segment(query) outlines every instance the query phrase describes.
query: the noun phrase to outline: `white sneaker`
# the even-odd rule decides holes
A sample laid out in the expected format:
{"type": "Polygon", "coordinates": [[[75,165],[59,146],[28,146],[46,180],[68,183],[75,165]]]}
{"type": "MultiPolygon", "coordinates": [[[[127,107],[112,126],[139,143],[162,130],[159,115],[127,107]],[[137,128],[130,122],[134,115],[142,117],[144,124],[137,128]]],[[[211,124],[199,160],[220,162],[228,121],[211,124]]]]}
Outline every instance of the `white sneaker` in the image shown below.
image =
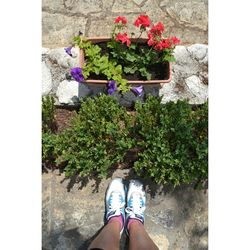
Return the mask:
{"type": "Polygon", "coordinates": [[[106,201],[106,222],[107,222],[113,217],[122,215],[123,225],[120,233],[122,234],[124,228],[125,216],[125,194],[124,185],[122,179],[123,178],[116,178],[114,179],[113,179],[108,188],[106,192],[105,203],[106,201]]]}
{"type": "Polygon", "coordinates": [[[126,232],[128,235],[127,223],[128,225],[129,219],[135,219],[139,221],[143,224],[144,224],[144,212],[146,208],[145,203],[146,201],[145,192],[143,189],[143,185],[140,181],[136,180],[131,180],[128,188],[127,199],[127,206],[125,210],[126,214],[126,232]]]}

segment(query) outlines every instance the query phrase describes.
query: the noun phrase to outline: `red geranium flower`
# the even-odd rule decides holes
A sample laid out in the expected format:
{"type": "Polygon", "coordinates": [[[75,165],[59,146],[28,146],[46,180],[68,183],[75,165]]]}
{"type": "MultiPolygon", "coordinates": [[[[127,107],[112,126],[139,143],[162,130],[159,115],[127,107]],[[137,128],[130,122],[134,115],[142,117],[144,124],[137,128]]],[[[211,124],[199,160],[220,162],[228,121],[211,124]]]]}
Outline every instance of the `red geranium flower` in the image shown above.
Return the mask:
{"type": "Polygon", "coordinates": [[[160,50],[163,50],[165,48],[171,49],[172,47],[172,40],[168,39],[163,39],[159,40],[155,39],[155,38],[150,32],[148,35],[149,38],[148,43],[149,46],[154,46],[154,49],[162,51],[160,50]]]}
{"type": "Polygon", "coordinates": [[[123,25],[126,25],[127,21],[127,19],[123,16],[118,16],[115,20],[115,21],[113,22],[118,23],[121,21],[123,25]]]}
{"type": "Polygon", "coordinates": [[[179,42],[180,44],[180,39],[178,39],[178,38],[174,36],[175,37],[170,38],[174,45],[178,44],[179,42]]]}
{"type": "Polygon", "coordinates": [[[137,28],[138,27],[141,25],[145,28],[150,26],[150,20],[148,16],[146,15],[141,15],[135,20],[134,24],[137,28]]]}
{"type": "Polygon", "coordinates": [[[118,33],[116,36],[116,41],[120,41],[124,44],[125,43],[128,45],[126,46],[130,46],[131,42],[128,36],[127,37],[127,33],[121,34],[123,33],[118,33]]]}
{"type": "Polygon", "coordinates": [[[164,46],[163,48],[163,44],[162,41],[160,42],[153,47],[157,50],[161,50],[159,51],[163,50],[164,46]]]}
{"type": "Polygon", "coordinates": [[[167,48],[171,49],[172,45],[170,40],[168,39],[164,39],[161,41],[162,45],[163,48],[167,48]]]}
{"type": "Polygon", "coordinates": [[[157,42],[156,40],[155,42],[154,36],[150,33],[148,33],[148,38],[149,38],[147,42],[149,46],[154,46],[157,42]]]}
{"type": "Polygon", "coordinates": [[[151,28],[150,33],[153,33],[155,35],[161,36],[164,30],[164,26],[161,22],[157,22],[159,23],[155,25],[151,28]]]}

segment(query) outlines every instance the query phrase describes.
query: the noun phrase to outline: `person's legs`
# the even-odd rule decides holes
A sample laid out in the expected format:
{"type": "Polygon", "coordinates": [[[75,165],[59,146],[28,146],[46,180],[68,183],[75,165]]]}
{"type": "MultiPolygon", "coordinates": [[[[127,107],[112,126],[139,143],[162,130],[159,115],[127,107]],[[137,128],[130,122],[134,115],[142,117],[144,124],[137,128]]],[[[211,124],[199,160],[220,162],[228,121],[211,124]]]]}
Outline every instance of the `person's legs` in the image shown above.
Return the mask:
{"type": "Polygon", "coordinates": [[[159,249],[152,240],[149,236],[145,229],[143,224],[141,222],[137,221],[136,221],[132,223],[131,223],[128,230],[129,232],[130,241],[129,242],[129,249],[132,250],[141,250],[139,249],[148,250],[159,250],[159,249]]]}
{"type": "Polygon", "coordinates": [[[120,233],[120,224],[118,220],[117,221],[113,220],[105,226],[98,236],[97,236],[91,244],[88,249],[90,250],[92,249],[113,250],[117,250],[119,249],[120,233]]]}
{"type": "Polygon", "coordinates": [[[110,184],[107,190],[105,199],[106,205],[106,220],[107,224],[100,233],[89,246],[89,250],[93,249],[112,250],[118,250],[119,248],[120,235],[122,234],[124,226],[125,216],[125,209],[124,211],[125,203],[125,195],[124,186],[121,178],[115,178],[110,184]]]}
{"type": "Polygon", "coordinates": [[[130,238],[129,243],[129,250],[138,250],[142,249],[145,250],[158,250],[158,248],[149,236],[144,227],[144,212],[146,208],[145,203],[146,201],[145,192],[143,189],[143,185],[139,181],[134,180],[130,181],[127,197],[126,218],[126,231],[130,238]]]}

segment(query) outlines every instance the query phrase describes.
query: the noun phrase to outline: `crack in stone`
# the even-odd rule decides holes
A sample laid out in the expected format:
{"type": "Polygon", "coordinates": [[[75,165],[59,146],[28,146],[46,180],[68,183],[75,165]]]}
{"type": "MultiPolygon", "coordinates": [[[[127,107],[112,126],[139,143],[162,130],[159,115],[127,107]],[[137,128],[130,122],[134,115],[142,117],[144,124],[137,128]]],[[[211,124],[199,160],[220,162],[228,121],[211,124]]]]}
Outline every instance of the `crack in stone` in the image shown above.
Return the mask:
{"type": "Polygon", "coordinates": [[[146,1],[148,0],[144,0],[144,1],[139,4],[137,4],[134,0],[133,2],[137,7],[141,8],[141,4],[145,1],[146,1]]]}
{"type": "Polygon", "coordinates": [[[78,13],[74,13],[56,10],[56,11],[46,7],[43,7],[42,10],[42,12],[45,12],[51,14],[58,14],[63,15],[69,17],[82,17],[87,18],[91,15],[93,14],[97,14],[102,12],[102,10],[95,12],[90,12],[86,14],[78,13]]]}
{"type": "Polygon", "coordinates": [[[143,0],[141,4],[140,3],[139,7],[143,7],[145,5],[148,0],[143,0]]]}
{"type": "Polygon", "coordinates": [[[69,17],[82,17],[86,18],[87,16],[87,15],[79,13],[72,13],[61,11],[55,11],[48,8],[44,8],[41,10],[45,13],[59,15],[63,15],[69,17]]]}
{"type": "Polygon", "coordinates": [[[92,20],[90,19],[92,19],[90,15],[87,19],[85,26],[85,36],[88,37],[90,28],[90,25],[92,20]]]}
{"type": "Polygon", "coordinates": [[[110,11],[111,14],[112,12],[112,10],[115,3],[115,0],[113,0],[112,6],[111,7],[109,11],[110,11]]]}

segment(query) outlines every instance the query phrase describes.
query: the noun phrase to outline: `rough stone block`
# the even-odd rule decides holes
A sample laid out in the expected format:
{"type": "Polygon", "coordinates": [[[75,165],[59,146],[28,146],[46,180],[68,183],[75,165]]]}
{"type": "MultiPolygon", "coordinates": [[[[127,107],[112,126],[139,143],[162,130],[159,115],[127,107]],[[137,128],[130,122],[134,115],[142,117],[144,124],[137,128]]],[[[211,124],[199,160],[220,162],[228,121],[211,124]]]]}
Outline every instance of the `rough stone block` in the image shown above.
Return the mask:
{"type": "Polygon", "coordinates": [[[180,1],[176,0],[175,2],[169,3],[161,4],[162,7],[165,6],[165,11],[174,19],[180,24],[186,26],[198,28],[202,30],[207,31],[208,18],[207,5],[208,4],[203,1],[199,0],[194,1],[188,0],[190,1],[180,1]]]}
{"type": "Polygon", "coordinates": [[[59,12],[65,11],[64,0],[52,0],[54,1],[48,0],[42,0],[42,3],[43,9],[49,10],[53,12],[57,12],[61,11],[59,12]]]}
{"type": "Polygon", "coordinates": [[[132,0],[123,1],[125,0],[115,0],[112,10],[112,12],[116,12],[120,13],[121,12],[125,13],[130,12],[128,13],[135,12],[141,12],[140,6],[139,8],[132,0]]]}
{"type": "Polygon", "coordinates": [[[200,61],[204,59],[207,55],[208,50],[208,46],[204,44],[196,44],[192,45],[188,47],[187,48],[187,49],[191,54],[193,58],[198,60],[200,61]]]}
{"type": "Polygon", "coordinates": [[[77,82],[75,81],[71,81],[63,80],[59,85],[57,90],[56,95],[60,104],[75,104],[79,102],[79,98],[88,96],[90,92],[89,88],[85,85],[77,82]]]}
{"type": "Polygon", "coordinates": [[[71,49],[72,55],[72,57],[65,52],[64,48],[52,49],[48,55],[51,60],[55,62],[60,66],[66,68],[70,68],[79,66],[79,48],[75,48],[75,47],[71,49]]]}
{"type": "Polygon", "coordinates": [[[65,3],[66,10],[70,12],[71,13],[78,14],[82,14],[86,15],[90,13],[93,13],[101,11],[102,5],[102,1],[100,0],[83,0],[79,1],[71,0],[66,0],[65,3]]]}
{"type": "Polygon", "coordinates": [[[144,0],[134,0],[132,1],[138,5],[138,6],[142,4],[144,0]]]}
{"type": "Polygon", "coordinates": [[[50,49],[48,48],[44,48],[43,46],[42,51],[42,55],[47,55],[50,51],[50,49]]]}
{"type": "Polygon", "coordinates": [[[83,17],[71,16],[66,16],[62,14],[52,14],[44,12],[43,11],[42,20],[42,40],[43,46],[49,47],[52,48],[66,46],[72,44],[72,40],[75,35],[78,35],[79,31],[85,33],[85,27],[87,20],[87,19],[83,17]]]}
{"type": "Polygon", "coordinates": [[[52,77],[50,69],[48,68],[45,62],[42,62],[42,95],[45,96],[43,95],[48,95],[51,91],[53,86],[52,83],[52,77]]]}
{"type": "Polygon", "coordinates": [[[190,99],[191,103],[200,104],[204,103],[207,100],[208,96],[208,89],[207,85],[202,84],[202,83],[199,77],[195,75],[188,77],[185,81],[191,93],[193,94],[194,98],[190,99]]]}

